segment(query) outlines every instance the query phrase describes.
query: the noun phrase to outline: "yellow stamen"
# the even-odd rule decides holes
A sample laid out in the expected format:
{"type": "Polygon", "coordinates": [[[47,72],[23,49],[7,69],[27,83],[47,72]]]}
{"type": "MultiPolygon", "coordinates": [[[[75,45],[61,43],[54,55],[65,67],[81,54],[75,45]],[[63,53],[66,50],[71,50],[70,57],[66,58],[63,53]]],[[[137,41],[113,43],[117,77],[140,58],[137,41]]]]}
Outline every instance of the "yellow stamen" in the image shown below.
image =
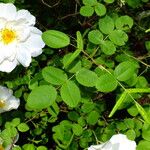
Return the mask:
{"type": "Polygon", "coordinates": [[[4,148],[1,144],[0,146],[0,150],[4,150],[4,148]]]}
{"type": "Polygon", "coordinates": [[[16,39],[16,32],[10,29],[4,29],[0,31],[1,35],[1,40],[2,40],[4,44],[8,44],[12,42],[16,39]]]}
{"type": "MultiPolygon", "coordinates": [[[[6,105],[5,104],[4,100],[0,100],[0,108],[2,108],[6,105]]],[[[0,148],[0,150],[1,150],[1,149],[0,148]]]]}

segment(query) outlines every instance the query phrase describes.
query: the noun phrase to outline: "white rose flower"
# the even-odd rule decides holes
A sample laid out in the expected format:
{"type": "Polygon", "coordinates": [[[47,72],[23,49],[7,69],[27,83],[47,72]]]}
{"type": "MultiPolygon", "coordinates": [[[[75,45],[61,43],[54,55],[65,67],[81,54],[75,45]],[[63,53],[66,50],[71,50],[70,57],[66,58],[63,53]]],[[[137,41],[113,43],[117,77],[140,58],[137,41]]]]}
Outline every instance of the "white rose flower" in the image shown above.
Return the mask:
{"type": "Polygon", "coordinates": [[[6,111],[9,111],[13,109],[17,109],[18,108],[20,104],[20,101],[17,97],[16,99],[13,95],[12,96],[13,92],[12,90],[5,88],[7,87],[0,86],[0,113],[2,113],[6,111]]]}
{"type": "Polygon", "coordinates": [[[35,57],[41,54],[42,53],[42,49],[45,45],[43,41],[41,36],[42,32],[34,26],[35,24],[35,16],[31,15],[29,11],[25,10],[21,10],[17,11],[15,6],[14,5],[10,3],[4,4],[5,3],[0,3],[0,71],[7,72],[11,72],[18,64],[22,64],[24,67],[28,67],[30,65],[31,61],[31,57],[35,57]]]}
{"type": "Polygon", "coordinates": [[[136,145],[135,141],[132,141],[128,139],[126,135],[121,134],[117,134],[117,135],[112,136],[112,138],[108,141],[102,144],[98,145],[93,145],[88,148],[88,150],[136,150],[136,145]]]}

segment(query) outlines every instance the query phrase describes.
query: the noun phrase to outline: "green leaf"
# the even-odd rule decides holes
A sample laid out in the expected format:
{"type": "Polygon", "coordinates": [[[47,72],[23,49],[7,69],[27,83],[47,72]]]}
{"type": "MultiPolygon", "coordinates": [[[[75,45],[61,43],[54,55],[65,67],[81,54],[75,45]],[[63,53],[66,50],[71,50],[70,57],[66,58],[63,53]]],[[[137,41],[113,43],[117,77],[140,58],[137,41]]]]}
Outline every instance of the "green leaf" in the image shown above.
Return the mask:
{"type": "Polygon", "coordinates": [[[88,17],[92,16],[94,12],[94,8],[90,6],[82,6],[80,9],[80,14],[83,16],[88,17]]]}
{"type": "Polygon", "coordinates": [[[104,2],[108,3],[112,3],[116,0],[104,0],[104,2]]]}
{"type": "Polygon", "coordinates": [[[77,59],[78,60],[74,60],[77,55],[76,55],[79,51],[77,53],[77,49],[74,53],[70,53],[66,54],[63,58],[63,62],[64,68],[65,68],[71,73],[75,73],[81,69],[82,68],[81,61],[77,59]]]}
{"type": "Polygon", "coordinates": [[[48,149],[44,146],[40,146],[36,149],[39,150],[46,150],[48,149]]]}
{"type": "Polygon", "coordinates": [[[134,129],[135,125],[134,120],[129,118],[125,119],[124,118],[124,122],[128,128],[133,129],[134,129]]]}
{"type": "Polygon", "coordinates": [[[56,85],[60,85],[67,81],[67,76],[64,71],[58,68],[50,66],[46,67],[42,70],[42,73],[44,80],[52,84],[56,85]]]}
{"type": "Polygon", "coordinates": [[[78,117],[78,122],[77,120],[78,124],[80,124],[83,128],[86,124],[86,122],[83,116],[82,115],[79,119],[78,117]]]}
{"type": "Polygon", "coordinates": [[[136,88],[147,88],[148,86],[148,82],[144,76],[138,76],[137,79],[136,88]]]}
{"type": "Polygon", "coordinates": [[[83,49],[83,41],[81,33],[78,31],[77,34],[77,50],[73,53],[69,55],[71,56],[67,57],[63,57],[66,59],[63,60],[64,68],[68,67],[78,56],[83,49]]]}
{"type": "Polygon", "coordinates": [[[127,95],[127,93],[125,92],[123,92],[118,100],[112,110],[109,115],[109,117],[112,117],[113,115],[117,110],[123,102],[125,99],[127,95]]]}
{"type": "Polygon", "coordinates": [[[92,67],[92,62],[85,57],[82,57],[82,61],[81,64],[82,62],[82,67],[89,69],[92,67]]]}
{"type": "Polygon", "coordinates": [[[27,144],[23,145],[23,150],[35,150],[35,146],[32,144],[27,144]]]}
{"type": "Polygon", "coordinates": [[[68,117],[71,121],[75,121],[76,122],[80,116],[77,112],[73,111],[71,111],[68,113],[68,117]]]}
{"type": "Polygon", "coordinates": [[[133,8],[139,7],[141,3],[141,1],[139,0],[126,0],[126,3],[133,8]]]}
{"type": "Polygon", "coordinates": [[[78,31],[76,32],[77,40],[77,50],[78,48],[81,52],[82,51],[84,47],[82,35],[81,35],[80,31],[78,31]]]}
{"type": "Polygon", "coordinates": [[[137,150],[150,150],[150,142],[145,140],[141,140],[138,145],[137,148],[137,150]]]}
{"type": "Polygon", "coordinates": [[[92,6],[97,4],[97,0],[83,0],[83,4],[86,5],[92,6]]]}
{"type": "Polygon", "coordinates": [[[57,94],[56,89],[53,87],[49,85],[41,85],[41,86],[34,88],[32,92],[29,95],[27,101],[27,106],[29,106],[29,108],[37,110],[40,110],[48,107],[53,104],[56,98],[57,94]]]}
{"type": "Polygon", "coordinates": [[[88,147],[89,145],[88,139],[86,138],[80,138],[80,139],[79,143],[81,148],[84,149],[88,147]]]}
{"type": "Polygon", "coordinates": [[[106,13],[106,8],[103,4],[99,3],[98,2],[95,6],[95,11],[98,16],[104,16],[106,13]]]}
{"type": "Polygon", "coordinates": [[[29,130],[29,126],[25,123],[22,123],[17,126],[17,127],[20,132],[25,132],[29,130]]]}
{"type": "Polygon", "coordinates": [[[20,118],[14,118],[12,121],[12,125],[15,127],[19,125],[20,123],[20,118]]]}
{"type": "Polygon", "coordinates": [[[123,122],[118,122],[117,125],[117,129],[124,131],[127,130],[127,127],[125,123],[123,122]]]}
{"type": "Polygon", "coordinates": [[[128,36],[124,31],[120,30],[116,30],[112,31],[109,35],[109,39],[115,44],[119,46],[121,46],[125,45],[125,44],[128,40],[128,36]]]}
{"type": "Polygon", "coordinates": [[[138,111],[136,107],[137,106],[133,106],[128,109],[127,110],[130,115],[133,116],[133,117],[138,115],[138,111]]]}
{"type": "Polygon", "coordinates": [[[2,2],[7,3],[15,3],[16,0],[2,0],[2,2]]]}
{"type": "Polygon", "coordinates": [[[47,46],[52,47],[50,48],[54,48],[58,49],[56,48],[61,48],[69,45],[70,43],[70,39],[65,33],[55,30],[47,30],[49,31],[45,31],[42,35],[43,40],[47,46]]]}
{"type": "Polygon", "coordinates": [[[61,96],[64,102],[71,107],[76,107],[81,100],[80,90],[79,89],[77,85],[72,81],[67,81],[66,83],[62,85],[61,90],[60,89],[61,96]]]}
{"type": "Polygon", "coordinates": [[[135,140],[136,136],[136,134],[134,130],[133,129],[129,129],[126,133],[126,134],[128,138],[128,139],[133,140],[135,140]]]}
{"type": "Polygon", "coordinates": [[[115,77],[120,81],[125,81],[130,79],[133,75],[135,71],[136,67],[134,63],[130,61],[126,61],[121,63],[115,68],[114,73],[115,77]]]}
{"type": "Polygon", "coordinates": [[[91,111],[87,117],[87,123],[90,125],[95,125],[97,122],[99,118],[99,113],[95,111],[92,111],[92,113],[91,111]]]}
{"type": "Polygon", "coordinates": [[[150,1],[148,0],[142,0],[142,2],[146,2],[145,3],[150,1]]]}
{"type": "Polygon", "coordinates": [[[16,146],[11,149],[13,150],[22,150],[21,147],[16,145],[16,146]]]}
{"type": "Polygon", "coordinates": [[[92,111],[95,107],[94,103],[92,102],[87,102],[89,103],[84,103],[81,108],[81,111],[85,113],[88,113],[92,111]]]}
{"type": "Polygon", "coordinates": [[[101,46],[101,50],[107,55],[111,55],[115,53],[116,49],[115,44],[114,46],[113,42],[107,40],[100,43],[102,44],[99,46],[101,46]]]}
{"type": "Polygon", "coordinates": [[[84,68],[82,69],[76,73],[76,78],[79,83],[83,85],[88,87],[92,87],[95,86],[96,82],[98,78],[95,72],[91,71],[87,69],[84,68]]]}
{"type": "Polygon", "coordinates": [[[89,41],[94,44],[100,44],[103,40],[103,34],[98,30],[93,30],[89,32],[88,37],[89,41]]]}
{"type": "Polygon", "coordinates": [[[96,82],[96,87],[99,91],[104,92],[110,92],[116,89],[117,85],[118,85],[117,80],[113,77],[114,76],[108,73],[105,74],[100,76],[96,82]]]}
{"type": "Polygon", "coordinates": [[[142,135],[143,139],[148,140],[146,141],[150,141],[150,124],[145,123],[142,129],[142,135]]]}
{"type": "Polygon", "coordinates": [[[146,122],[150,124],[150,117],[149,116],[141,105],[135,101],[135,104],[139,112],[146,122]]]}
{"type": "Polygon", "coordinates": [[[146,46],[147,51],[150,51],[150,41],[146,41],[145,44],[145,48],[146,46]]]}
{"type": "Polygon", "coordinates": [[[114,22],[112,18],[108,16],[105,16],[105,17],[99,20],[99,28],[104,34],[108,34],[112,32],[114,29],[114,22]]]}
{"type": "Polygon", "coordinates": [[[83,130],[83,128],[78,124],[73,124],[73,125],[72,129],[74,134],[78,136],[80,136],[82,134],[83,130]]]}
{"type": "Polygon", "coordinates": [[[124,16],[120,16],[122,17],[117,18],[115,24],[117,29],[125,30],[129,28],[132,28],[133,24],[133,19],[130,17],[126,15],[124,16]]]}

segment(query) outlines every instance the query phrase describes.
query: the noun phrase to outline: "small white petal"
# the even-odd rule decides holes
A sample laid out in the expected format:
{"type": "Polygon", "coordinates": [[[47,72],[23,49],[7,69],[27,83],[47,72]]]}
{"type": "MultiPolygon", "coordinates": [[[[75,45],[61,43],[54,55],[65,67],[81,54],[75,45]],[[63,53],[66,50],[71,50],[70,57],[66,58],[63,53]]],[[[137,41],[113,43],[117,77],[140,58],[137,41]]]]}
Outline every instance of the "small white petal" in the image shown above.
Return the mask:
{"type": "Polygon", "coordinates": [[[90,150],[101,150],[101,149],[105,144],[104,142],[103,144],[97,145],[92,145],[87,149],[90,150]]]}
{"type": "Polygon", "coordinates": [[[13,109],[17,109],[18,108],[20,104],[20,100],[16,98],[13,96],[11,96],[7,101],[7,110],[9,111],[13,109]]]}
{"type": "Polygon", "coordinates": [[[6,24],[6,22],[7,22],[5,18],[0,18],[0,30],[4,28],[6,24]]]}
{"type": "Polygon", "coordinates": [[[42,35],[42,33],[38,28],[34,27],[30,27],[30,29],[32,33],[42,35]]]}
{"type": "Polygon", "coordinates": [[[24,67],[28,67],[30,65],[31,61],[31,54],[29,50],[25,47],[21,45],[19,45],[18,48],[16,57],[19,63],[20,62],[24,67]]]}
{"type": "Polygon", "coordinates": [[[21,9],[23,10],[19,10],[17,13],[16,21],[17,20],[22,19],[26,19],[26,23],[29,25],[35,25],[35,20],[36,20],[34,16],[32,15],[31,14],[29,11],[25,10],[21,9]]]}
{"type": "Polygon", "coordinates": [[[18,108],[20,104],[20,100],[16,98],[11,94],[13,94],[12,90],[9,89],[5,87],[1,86],[0,87],[0,113],[2,113],[6,111],[9,111],[13,109],[17,109],[18,108]]]}
{"type": "Polygon", "coordinates": [[[18,64],[17,60],[15,59],[12,61],[10,61],[6,59],[7,60],[3,60],[0,64],[0,71],[10,73],[18,64]]]}
{"type": "Polygon", "coordinates": [[[120,148],[117,150],[127,150],[125,149],[131,150],[135,150],[136,149],[136,145],[135,141],[132,141],[128,139],[126,135],[120,134],[119,134],[112,136],[112,138],[110,140],[110,141],[113,145],[117,145],[115,144],[120,145],[118,147],[120,148]]]}
{"type": "Polygon", "coordinates": [[[6,18],[8,20],[14,20],[16,16],[17,11],[16,13],[16,7],[11,3],[3,4],[5,3],[0,3],[0,10],[1,14],[0,12],[0,18],[6,18]]]}
{"type": "Polygon", "coordinates": [[[15,55],[16,51],[16,42],[14,41],[13,43],[6,45],[2,43],[0,43],[0,62],[2,62],[2,60],[6,59],[12,56],[13,55],[15,55]]]}
{"type": "Polygon", "coordinates": [[[117,134],[117,135],[112,136],[112,138],[108,141],[102,144],[98,145],[93,145],[88,148],[88,150],[136,150],[136,145],[135,141],[132,141],[128,139],[126,135],[121,134],[117,134]]]}
{"type": "Polygon", "coordinates": [[[30,37],[29,36],[28,40],[23,44],[27,46],[26,47],[30,50],[32,58],[33,57],[35,57],[41,54],[42,53],[42,49],[45,45],[45,44],[42,39],[41,35],[35,34],[32,33],[30,37]]]}
{"type": "Polygon", "coordinates": [[[21,27],[17,29],[17,33],[18,37],[17,37],[19,42],[23,42],[27,40],[27,39],[30,35],[30,31],[29,28],[27,28],[23,27],[25,28],[21,27]]]}
{"type": "Polygon", "coordinates": [[[7,87],[0,86],[0,99],[9,99],[13,93],[13,91],[9,89],[5,88],[7,87]]]}

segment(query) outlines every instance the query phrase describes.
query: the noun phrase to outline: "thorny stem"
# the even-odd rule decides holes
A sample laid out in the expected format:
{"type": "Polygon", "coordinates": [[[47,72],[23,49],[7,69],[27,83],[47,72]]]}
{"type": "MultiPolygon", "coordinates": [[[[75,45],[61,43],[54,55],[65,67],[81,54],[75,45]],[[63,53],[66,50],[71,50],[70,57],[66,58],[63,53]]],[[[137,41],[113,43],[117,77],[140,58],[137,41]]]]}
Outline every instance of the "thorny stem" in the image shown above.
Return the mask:
{"type": "Polygon", "coordinates": [[[150,68],[150,65],[148,64],[147,64],[139,59],[124,52],[124,54],[138,61],[142,64],[150,68]]]}
{"type": "Polygon", "coordinates": [[[43,0],[41,0],[44,5],[50,8],[52,8],[58,5],[59,5],[59,4],[61,0],[58,1],[58,2],[53,5],[52,6],[47,3],[43,0]]]}
{"type": "Polygon", "coordinates": [[[101,143],[98,139],[94,131],[92,129],[92,132],[95,138],[97,146],[100,142],[101,143]]]}
{"type": "Polygon", "coordinates": [[[60,18],[59,19],[59,20],[63,20],[69,17],[75,16],[79,14],[79,12],[74,13],[70,14],[69,14],[60,18]]]}

